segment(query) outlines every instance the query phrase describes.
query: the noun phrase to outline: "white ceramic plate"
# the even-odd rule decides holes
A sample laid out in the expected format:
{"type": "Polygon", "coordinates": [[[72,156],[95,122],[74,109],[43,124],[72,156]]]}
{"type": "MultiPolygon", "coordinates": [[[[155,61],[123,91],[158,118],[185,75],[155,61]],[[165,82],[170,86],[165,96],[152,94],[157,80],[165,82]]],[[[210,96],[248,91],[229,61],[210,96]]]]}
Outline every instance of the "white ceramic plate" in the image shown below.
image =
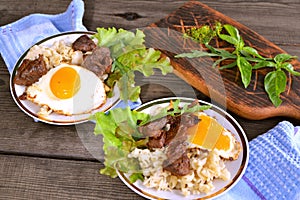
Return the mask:
{"type": "MultiPolygon", "coordinates": [[[[14,100],[21,110],[36,120],[51,124],[60,125],[69,125],[76,124],[84,122],[88,120],[91,114],[95,112],[102,111],[107,111],[112,108],[119,103],[120,99],[119,98],[120,95],[119,90],[116,86],[114,89],[114,96],[107,99],[106,103],[99,108],[100,109],[95,110],[91,113],[76,115],[67,116],[54,113],[52,113],[46,117],[41,118],[37,114],[41,107],[27,100],[19,100],[19,96],[23,94],[25,90],[25,86],[16,85],[12,82],[16,74],[17,70],[26,56],[29,50],[29,48],[19,59],[14,68],[10,81],[10,87],[12,96],[14,100]]],[[[42,45],[47,47],[52,46],[54,42],[63,40],[67,44],[72,43],[79,37],[84,34],[91,35],[95,33],[91,32],[85,32],[79,31],[81,32],[72,32],[64,33],[52,36],[45,39],[35,44],[36,45],[42,45]]]]}
{"type": "MultiPolygon", "coordinates": [[[[192,195],[184,197],[179,190],[167,191],[158,191],[154,189],[148,188],[143,185],[141,181],[138,181],[132,184],[129,180],[127,175],[122,173],[118,172],[119,178],[132,190],[138,194],[146,198],[151,199],[173,199],[171,200],[180,199],[210,199],[214,198],[223,194],[229,190],[240,180],[246,169],[248,163],[249,155],[249,148],[246,136],[242,128],[233,117],[223,110],[216,106],[206,102],[199,100],[201,105],[212,105],[211,109],[204,111],[207,114],[212,117],[216,118],[219,123],[232,132],[240,143],[242,148],[238,159],[234,161],[226,162],[226,168],[230,171],[231,175],[231,180],[228,181],[218,180],[217,179],[213,181],[215,188],[210,194],[192,195]]],[[[142,111],[146,113],[150,113],[154,112],[160,107],[165,107],[169,105],[170,100],[180,99],[181,105],[188,104],[194,101],[194,99],[186,98],[175,97],[173,98],[167,98],[155,100],[142,105],[136,109],[139,111],[142,111]]]]}

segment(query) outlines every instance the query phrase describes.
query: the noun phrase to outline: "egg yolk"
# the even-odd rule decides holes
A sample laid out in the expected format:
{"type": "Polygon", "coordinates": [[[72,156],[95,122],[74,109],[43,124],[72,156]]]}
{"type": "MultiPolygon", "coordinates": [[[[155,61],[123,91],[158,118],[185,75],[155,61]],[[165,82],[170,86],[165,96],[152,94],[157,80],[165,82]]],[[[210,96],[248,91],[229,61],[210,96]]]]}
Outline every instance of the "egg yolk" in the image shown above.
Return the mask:
{"type": "Polygon", "coordinates": [[[63,99],[67,99],[73,97],[78,91],[80,87],[80,77],[76,70],[70,67],[63,67],[55,72],[52,77],[50,81],[50,88],[53,94],[58,98],[63,99]]]}
{"type": "Polygon", "coordinates": [[[222,134],[224,128],[218,123],[215,119],[205,115],[200,115],[199,118],[200,120],[198,124],[191,128],[190,129],[189,131],[192,136],[191,137],[191,143],[195,144],[207,149],[211,150],[215,148],[219,150],[228,150],[230,147],[230,140],[229,136],[222,134]]]}
{"type": "Polygon", "coordinates": [[[221,134],[218,139],[214,147],[215,148],[219,150],[225,150],[223,151],[229,150],[230,146],[230,140],[229,136],[222,134],[221,134]]]}

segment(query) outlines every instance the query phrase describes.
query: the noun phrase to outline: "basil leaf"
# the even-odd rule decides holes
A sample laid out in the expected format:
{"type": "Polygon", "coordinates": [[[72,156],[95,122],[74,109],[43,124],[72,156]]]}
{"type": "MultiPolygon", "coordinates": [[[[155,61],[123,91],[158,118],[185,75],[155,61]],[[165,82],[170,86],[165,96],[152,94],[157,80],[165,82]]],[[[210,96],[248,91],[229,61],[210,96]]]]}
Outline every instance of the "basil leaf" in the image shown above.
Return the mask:
{"type": "Polygon", "coordinates": [[[244,53],[254,56],[259,58],[264,59],[257,51],[257,50],[251,47],[247,46],[245,47],[243,47],[241,51],[242,53],[242,54],[246,55],[244,53]]]}
{"type": "Polygon", "coordinates": [[[287,79],[286,74],[281,70],[278,70],[270,72],[265,76],[264,83],[265,89],[269,97],[273,104],[277,107],[282,103],[282,100],[280,98],[280,94],[285,91],[287,79]]]}
{"type": "Polygon", "coordinates": [[[275,64],[271,66],[276,66],[274,61],[272,60],[274,59],[263,58],[265,59],[251,57],[247,56],[248,57],[244,57],[250,62],[258,62],[256,63],[264,61],[269,61],[274,63],[275,64]]]}
{"type": "Polygon", "coordinates": [[[225,24],[224,27],[229,34],[231,36],[237,40],[238,41],[240,41],[241,37],[240,39],[240,35],[238,29],[233,26],[229,24],[225,24]]]}
{"type": "Polygon", "coordinates": [[[285,62],[287,63],[284,63],[281,65],[283,69],[287,70],[289,72],[293,75],[298,76],[300,76],[300,72],[294,71],[294,66],[293,68],[292,64],[285,62]]]}
{"type": "Polygon", "coordinates": [[[240,37],[238,29],[231,25],[227,24],[223,26],[229,34],[230,35],[222,34],[218,34],[218,35],[221,39],[226,41],[231,44],[233,44],[236,48],[236,52],[240,51],[244,46],[244,42],[242,38],[240,37]]]}
{"type": "Polygon", "coordinates": [[[253,69],[259,69],[265,67],[274,67],[277,65],[273,62],[269,61],[261,61],[259,62],[253,66],[253,69]]]}
{"type": "Polygon", "coordinates": [[[236,47],[236,51],[241,51],[241,49],[243,49],[245,44],[243,39],[241,37],[238,44],[236,47]]]}
{"type": "Polygon", "coordinates": [[[239,44],[239,40],[238,40],[234,37],[227,35],[223,34],[219,34],[219,37],[223,40],[227,42],[236,46],[239,44]]]}
{"type": "Polygon", "coordinates": [[[237,62],[235,61],[227,65],[222,66],[219,68],[220,70],[225,69],[227,69],[235,67],[237,64],[237,62]]]}
{"type": "Polygon", "coordinates": [[[288,54],[279,54],[275,56],[274,59],[276,63],[282,63],[291,59],[298,58],[296,56],[292,56],[288,54]]]}
{"type": "Polygon", "coordinates": [[[223,61],[227,59],[228,58],[221,58],[217,60],[213,63],[212,67],[214,68],[218,66],[216,65],[218,65],[223,61]]]}
{"type": "Polygon", "coordinates": [[[250,83],[252,74],[252,66],[244,57],[238,56],[237,59],[237,65],[241,74],[241,78],[245,88],[247,88],[250,83]]]}
{"type": "Polygon", "coordinates": [[[222,49],[218,49],[211,46],[207,44],[205,45],[213,54],[214,52],[215,56],[219,56],[229,58],[236,59],[236,55],[233,54],[226,50],[222,49]]]}
{"type": "Polygon", "coordinates": [[[186,53],[178,54],[174,57],[177,58],[181,58],[185,57],[190,58],[205,57],[207,56],[208,57],[214,57],[219,56],[218,54],[205,52],[205,51],[192,50],[192,52],[190,53],[186,53]]]}

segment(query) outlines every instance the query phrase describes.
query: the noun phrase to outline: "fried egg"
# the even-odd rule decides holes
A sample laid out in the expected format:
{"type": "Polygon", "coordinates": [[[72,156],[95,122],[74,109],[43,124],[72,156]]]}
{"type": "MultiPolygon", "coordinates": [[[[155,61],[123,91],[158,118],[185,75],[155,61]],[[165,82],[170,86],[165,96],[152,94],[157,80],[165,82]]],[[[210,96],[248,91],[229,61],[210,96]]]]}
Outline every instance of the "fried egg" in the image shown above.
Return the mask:
{"type": "Polygon", "coordinates": [[[236,160],[238,157],[241,150],[241,148],[240,144],[233,135],[232,133],[225,129],[224,129],[222,133],[220,135],[214,147],[214,151],[216,151],[219,156],[225,159],[234,160],[236,160]]]}
{"type": "Polygon", "coordinates": [[[193,127],[189,130],[191,136],[190,138],[190,142],[200,147],[211,151],[215,151],[219,156],[225,159],[236,160],[241,150],[240,144],[229,130],[225,129],[222,125],[217,122],[217,120],[205,114],[198,115],[200,120],[198,124],[193,127]]]}
{"type": "Polygon", "coordinates": [[[44,108],[46,106],[53,111],[60,114],[67,115],[74,115],[79,114],[88,113],[104,104],[106,100],[106,96],[104,83],[92,72],[80,66],[63,63],[56,67],[51,69],[43,76],[39,80],[39,81],[28,87],[26,91],[27,99],[39,105],[44,108]]]}

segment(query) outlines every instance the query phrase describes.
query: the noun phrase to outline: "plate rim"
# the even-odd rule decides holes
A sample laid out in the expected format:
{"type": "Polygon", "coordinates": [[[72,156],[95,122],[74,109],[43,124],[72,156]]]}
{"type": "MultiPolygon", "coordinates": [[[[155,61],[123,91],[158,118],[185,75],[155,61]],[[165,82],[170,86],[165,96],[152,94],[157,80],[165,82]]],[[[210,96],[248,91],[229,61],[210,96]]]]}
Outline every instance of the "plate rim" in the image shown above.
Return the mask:
{"type": "MultiPolygon", "coordinates": [[[[230,181],[227,185],[219,190],[212,193],[203,197],[196,198],[198,199],[212,199],[221,196],[227,192],[235,186],[242,178],[245,172],[248,165],[249,159],[249,144],[246,133],[241,126],[234,117],[225,110],[214,104],[198,99],[186,97],[168,97],[164,98],[161,98],[150,101],[143,104],[136,108],[135,110],[139,111],[143,108],[144,109],[148,108],[159,103],[166,103],[171,101],[169,100],[175,100],[179,99],[181,103],[190,103],[196,100],[201,104],[204,104],[212,106],[211,109],[219,114],[223,114],[223,117],[230,122],[230,123],[236,130],[240,138],[242,144],[241,145],[243,149],[242,160],[236,175],[230,181]]],[[[117,170],[118,176],[126,186],[139,195],[148,199],[165,199],[161,197],[156,196],[144,191],[140,188],[129,181],[125,174],[117,170]]],[[[186,197],[182,196],[183,200],[186,197]]]]}
{"type": "MultiPolygon", "coordinates": [[[[33,46],[41,44],[48,41],[49,40],[58,37],[70,35],[83,34],[93,35],[97,32],[91,31],[66,31],[68,32],[64,32],[56,34],[46,37],[30,46],[18,59],[16,63],[13,68],[10,78],[9,84],[10,90],[11,95],[14,101],[21,110],[27,115],[37,121],[43,122],[48,124],[57,125],[74,125],[82,123],[89,121],[89,116],[88,118],[80,119],[76,120],[76,117],[73,121],[71,120],[65,120],[67,121],[59,120],[53,120],[40,117],[35,113],[30,111],[21,101],[16,93],[15,86],[16,85],[12,82],[16,74],[17,70],[28,53],[33,46]]],[[[104,111],[105,112],[113,108],[122,101],[119,97],[117,100],[112,103],[109,107],[102,111],[104,111]]]]}

